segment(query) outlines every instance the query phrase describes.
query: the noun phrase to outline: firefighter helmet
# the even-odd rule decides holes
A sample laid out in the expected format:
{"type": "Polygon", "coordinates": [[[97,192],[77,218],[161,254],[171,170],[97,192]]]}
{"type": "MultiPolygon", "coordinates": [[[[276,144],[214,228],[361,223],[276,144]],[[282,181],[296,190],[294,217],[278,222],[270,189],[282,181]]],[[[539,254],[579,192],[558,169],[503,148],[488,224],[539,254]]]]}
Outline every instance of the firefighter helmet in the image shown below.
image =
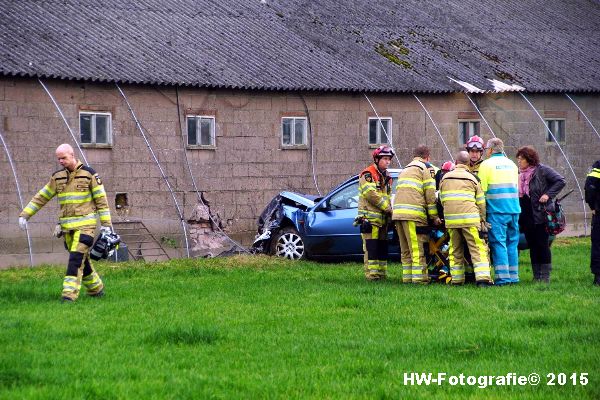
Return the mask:
{"type": "Polygon", "coordinates": [[[476,135],[474,135],[467,141],[466,146],[467,150],[474,149],[479,150],[483,150],[484,146],[484,142],[482,138],[476,135]]]}
{"type": "Polygon", "coordinates": [[[380,158],[386,156],[392,157],[396,156],[394,150],[390,147],[386,145],[382,145],[378,147],[378,148],[374,150],[373,154],[373,158],[376,163],[380,158]]]}
{"type": "Polygon", "coordinates": [[[445,172],[451,171],[455,169],[455,165],[454,162],[450,161],[447,161],[443,163],[441,167],[441,170],[445,172]]]}

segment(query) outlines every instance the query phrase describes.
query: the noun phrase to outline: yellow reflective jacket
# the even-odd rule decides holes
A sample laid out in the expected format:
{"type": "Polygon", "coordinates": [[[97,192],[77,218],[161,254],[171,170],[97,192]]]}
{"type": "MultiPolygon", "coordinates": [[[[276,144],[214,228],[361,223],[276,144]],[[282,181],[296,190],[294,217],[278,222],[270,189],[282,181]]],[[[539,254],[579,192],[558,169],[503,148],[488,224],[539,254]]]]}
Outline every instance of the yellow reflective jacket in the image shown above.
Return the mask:
{"type": "Polygon", "coordinates": [[[440,183],[440,200],[444,209],[445,226],[448,228],[458,228],[480,226],[480,222],[485,221],[486,211],[485,197],[482,189],[476,177],[469,171],[466,165],[458,164],[456,169],[445,174],[440,183]]]}
{"type": "Polygon", "coordinates": [[[470,160],[468,166],[466,166],[468,171],[472,173],[479,181],[478,173],[479,175],[479,170],[482,162],[484,161],[483,157],[477,161],[474,163],[473,164],[470,160]]]}
{"type": "Polygon", "coordinates": [[[418,157],[416,157],[403,169],[398,178],[394,202],[392,220],[408,220],[415,221],[427,224],[427,218],[433,218],[438,216],[435,194],[435,170],[431,164],[418,157]]]}
{"type": "Polygon", "coordinates": [[[59,217],[59,222],[63,231],[78,229],[85,227],[96,227],[98,215],[102,226],[111,226],[111,218],[106,194],[99,176],[94,170],[78,161],[75,169],[72,173],[65,168],[54,173],[47,184],[37,193],[19,215],[27,219],[34,215],[55,196],[57,196],[60,208],[59,217]]]}
{"type": "Polygon", "coordinates": [[[380,227],[384,225],[387,218],[387,214],[391,212],[391,185],[392,179],[388,176],[382,174],[374,164],[363,170],[359,176],[359,193],[358,216],[365,218],[372,224],[380,227]]]}

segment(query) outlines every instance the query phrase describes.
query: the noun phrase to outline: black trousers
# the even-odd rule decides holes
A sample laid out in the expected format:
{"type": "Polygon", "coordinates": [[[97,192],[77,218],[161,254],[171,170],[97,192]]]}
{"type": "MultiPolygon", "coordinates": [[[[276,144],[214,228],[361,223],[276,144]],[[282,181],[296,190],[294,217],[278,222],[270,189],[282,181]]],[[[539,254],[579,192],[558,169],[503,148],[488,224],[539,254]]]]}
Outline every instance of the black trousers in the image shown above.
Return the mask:
{"type": "Polygon", "coordinates": [[[591,242],[591,263],[590,263],[592,274],[600,274],[600,216],[597,210],[592,219],[591,242]]]}
{"type": "Polygon", "coordinates": [[[530,254],[531,264],[551,264],[551,253],[549,243],[549,235],[545,229],[545,224],[533,224],[524,228],[524,234],[530,249],[530,254]]]}

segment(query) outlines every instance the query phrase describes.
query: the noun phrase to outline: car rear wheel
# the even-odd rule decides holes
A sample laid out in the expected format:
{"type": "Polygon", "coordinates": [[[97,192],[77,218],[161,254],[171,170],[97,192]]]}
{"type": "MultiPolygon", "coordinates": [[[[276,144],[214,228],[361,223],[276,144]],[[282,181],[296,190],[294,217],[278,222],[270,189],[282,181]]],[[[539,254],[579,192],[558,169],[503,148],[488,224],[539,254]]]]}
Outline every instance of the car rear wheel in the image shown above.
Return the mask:
{"type": "Polygon", "coordinates": [[[293,260],[305,259],[305,250],[304,243],[297,230],[292,227],[285,227],[276,234],[271,243],[271,254],[293,260]]]}

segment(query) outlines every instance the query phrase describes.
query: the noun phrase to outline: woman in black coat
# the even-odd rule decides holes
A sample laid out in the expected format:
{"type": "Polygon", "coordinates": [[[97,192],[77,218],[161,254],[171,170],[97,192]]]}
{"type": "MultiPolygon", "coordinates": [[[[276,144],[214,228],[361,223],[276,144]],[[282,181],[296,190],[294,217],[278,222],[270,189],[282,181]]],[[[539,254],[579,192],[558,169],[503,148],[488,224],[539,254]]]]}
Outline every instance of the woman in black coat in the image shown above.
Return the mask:
{"type": "Polygon", "coordinates": [[[519,169],[519,196],[521,211],[519,222],[521,229],[524,233],[529,246],[534,281],[549,283],[552,268],[551,253],[549,242],[549,235],[546,231],[546,216],[545,209],[553,211],[556,197],[565,185],[565,178],[553,169],[540,163],[537,151],[533,147],[525,146],[518,149],[516,156],[519,169]]]}

